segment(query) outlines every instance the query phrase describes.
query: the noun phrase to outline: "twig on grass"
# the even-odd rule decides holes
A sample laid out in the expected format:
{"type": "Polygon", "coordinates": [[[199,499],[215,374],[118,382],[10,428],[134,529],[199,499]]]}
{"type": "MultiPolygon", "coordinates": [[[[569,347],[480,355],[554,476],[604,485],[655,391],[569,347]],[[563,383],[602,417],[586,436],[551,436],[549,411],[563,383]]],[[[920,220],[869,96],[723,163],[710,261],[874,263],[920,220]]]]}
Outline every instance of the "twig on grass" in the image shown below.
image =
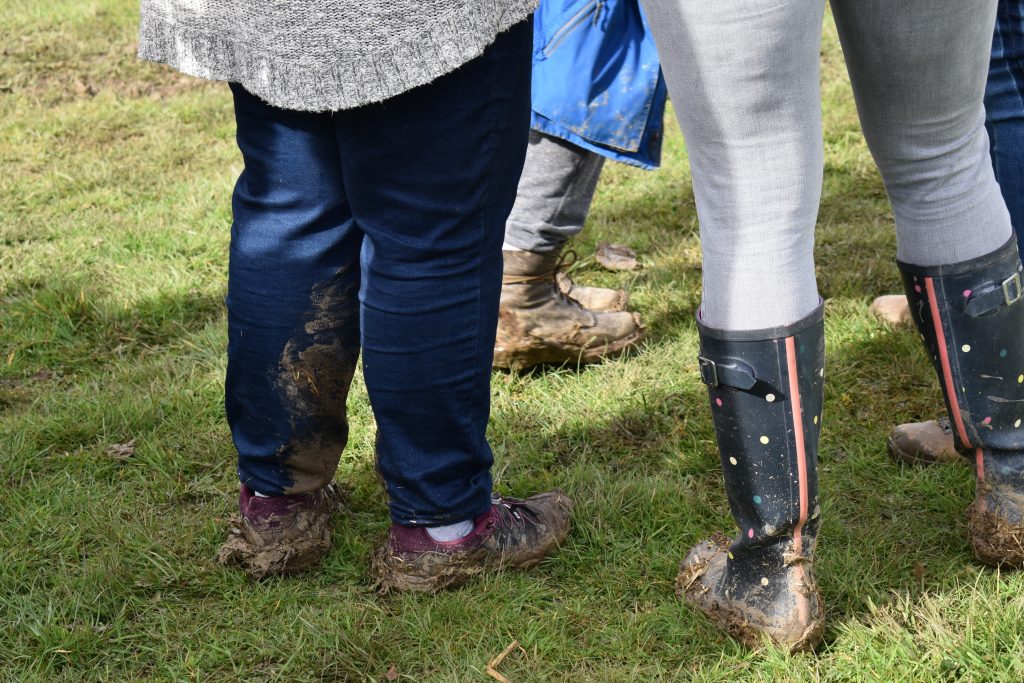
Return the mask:
{"type": "Polygon", "coordinates": [[[501,674],[496,669],[511,652],[517,648],[521,650],[525,653],[525,649],[521,647],[519,640],[514,640],[511,644],[506,647],[503,651],[491,660],[485,668],[485,672],[491,677],[501,683],[511,683],[508,678],[501,674]]]}

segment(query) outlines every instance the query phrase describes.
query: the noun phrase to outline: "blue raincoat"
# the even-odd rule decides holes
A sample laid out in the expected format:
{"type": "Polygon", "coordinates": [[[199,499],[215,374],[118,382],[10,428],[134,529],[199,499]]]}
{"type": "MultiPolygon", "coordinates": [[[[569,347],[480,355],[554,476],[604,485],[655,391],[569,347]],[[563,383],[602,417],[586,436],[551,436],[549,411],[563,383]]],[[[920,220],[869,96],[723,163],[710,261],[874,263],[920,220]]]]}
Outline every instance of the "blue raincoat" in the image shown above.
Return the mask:
{"type": "Polygon", "coordinates": [[[534,24],[532,127],[536,130],[563,139],[617,161],[649,169],[659,166],[663,128],[663,118],[667,94],[655,46],[638,0],[541,0],[534,24]]]}

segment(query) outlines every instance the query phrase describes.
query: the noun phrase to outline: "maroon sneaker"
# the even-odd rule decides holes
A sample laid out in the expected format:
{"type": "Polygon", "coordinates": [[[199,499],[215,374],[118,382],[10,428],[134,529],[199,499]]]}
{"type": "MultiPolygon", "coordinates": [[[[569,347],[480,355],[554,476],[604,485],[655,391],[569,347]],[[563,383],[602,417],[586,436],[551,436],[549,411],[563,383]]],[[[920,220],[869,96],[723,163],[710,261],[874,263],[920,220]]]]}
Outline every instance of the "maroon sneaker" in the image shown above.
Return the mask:
{"type": "Polygon", "coordinates": [[[569,530],[573,502],[558,490],[536,495],[525,500],[496,497],[489,510],[475,519],[473,530],[464,538],[451,542],[439,542],[430,537],[425,527],[409,527],[393,524],[386,544],[375,553],[371,563],[382,591],[413,591],[433,593],[443,589],[458,586],[482,572],[503,569],[524,569],[536,565],[563,542],[569,530]]]}
{"type": "Polygon", "coordinates": [[[217,560],[220,564],[238,566],[252,578],[297,573],[318,564],[330,548],[331,530],[331,517],[341,506],[341,496],[337,485],[331,484],[323,488],[309,493],[261,498],[245,485],[240,486],[239,502],[241,515],[233,520],[229,538],[220,549],[217,560]]]}

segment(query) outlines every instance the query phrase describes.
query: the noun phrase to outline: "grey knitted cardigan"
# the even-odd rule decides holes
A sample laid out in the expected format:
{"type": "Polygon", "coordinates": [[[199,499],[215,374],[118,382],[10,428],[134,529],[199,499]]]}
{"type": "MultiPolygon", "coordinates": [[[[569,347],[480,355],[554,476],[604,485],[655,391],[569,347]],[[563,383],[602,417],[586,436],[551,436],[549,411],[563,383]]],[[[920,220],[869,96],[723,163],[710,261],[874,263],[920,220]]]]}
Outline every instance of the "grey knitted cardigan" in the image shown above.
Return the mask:
{"type": "Polygon", "coordinates": [[[481,54],[497,35],[528,16],[539,0],[142,0],[139,51],[140,58],[170,65],[184,73],[210,79],[238,82],[251,92],[271,104],[288,109],[322,111],[345,109],[387,99],[450,72],[481,54]]]}

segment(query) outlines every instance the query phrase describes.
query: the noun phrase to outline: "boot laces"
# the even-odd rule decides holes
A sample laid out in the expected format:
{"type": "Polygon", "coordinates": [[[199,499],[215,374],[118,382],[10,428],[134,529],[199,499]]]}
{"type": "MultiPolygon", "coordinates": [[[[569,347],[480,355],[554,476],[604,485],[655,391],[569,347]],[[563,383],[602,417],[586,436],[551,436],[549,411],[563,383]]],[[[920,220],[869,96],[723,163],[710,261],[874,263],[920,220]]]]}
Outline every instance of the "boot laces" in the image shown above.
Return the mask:
{"type": "Polygon", "coordinates": [[[562,253],[552,269],[539,273],[528,275],[503,275],[502,284],[529,284],[539,282],[551,281],[553,286],[557,289],[557,284],[555,280],[557,273],[568,270],[576,264],[578,260],[578,255],[574,250],[568,249],[562,252],[562,253]]]}

